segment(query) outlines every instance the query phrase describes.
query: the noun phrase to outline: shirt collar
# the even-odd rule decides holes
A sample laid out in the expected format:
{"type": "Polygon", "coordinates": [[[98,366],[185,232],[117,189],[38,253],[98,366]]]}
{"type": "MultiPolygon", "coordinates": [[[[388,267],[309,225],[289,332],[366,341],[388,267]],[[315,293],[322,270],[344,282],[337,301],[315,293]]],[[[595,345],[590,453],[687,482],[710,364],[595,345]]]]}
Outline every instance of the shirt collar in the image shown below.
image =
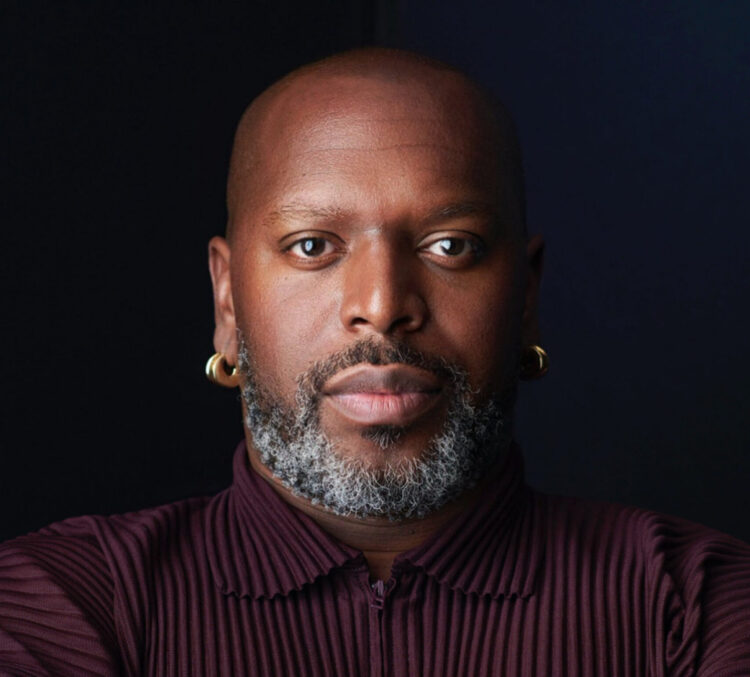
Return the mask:
{"type": "MultiPolygon", "coordinates": [[[[257,598],[289,594],[333,570],[362,557],[360,552],[341,543],[321,529],[311,518],[287,504],[268,483],[250,468],[246,448],[243,441],[235,452],[233,486],[212,499],[207,507],[205,529],[207,553],[214,580],[224,593],[257,598]]],[[[443,584],[467,593],[527,597],[533,593],[535,579],[543,553],[543,538],[538,517],[533,509],[531,493],[523,482],[523,466],[519,449],[513,445],[475,506],[457,518],[443,531],[420,546],[399,555],[394,563],[395,568],[420,568],[443,584]]]]}
{"type": "Polygon", "coordinates": [[[405,562],[422,569],[442,583],[464,592],[483,595],[527,598],[533,594],[538,573],[544,553],[545,537],[540,511],[535,508],[534,493],[525,485],[521,452],[514,442],[505,457],[493,472],[482,494],[475,505],[450,523],[443,531],[425,543],[398,556],[393,566],[401,566],[405,562]]]}
{"type": "Polygon", "coordinates": [[[234,481],[230,488],[214,497],[207,507],[205,532],[209,563],[215,580],[224,593],[257,598],[267,598],[301,589],[304,585],[357,557],[360,553],[334,539],[320,528],[311,518],[287,504],[266,481],[250,468],[246,447],[243,440],[236,449],[233,464],[234,481]]]}

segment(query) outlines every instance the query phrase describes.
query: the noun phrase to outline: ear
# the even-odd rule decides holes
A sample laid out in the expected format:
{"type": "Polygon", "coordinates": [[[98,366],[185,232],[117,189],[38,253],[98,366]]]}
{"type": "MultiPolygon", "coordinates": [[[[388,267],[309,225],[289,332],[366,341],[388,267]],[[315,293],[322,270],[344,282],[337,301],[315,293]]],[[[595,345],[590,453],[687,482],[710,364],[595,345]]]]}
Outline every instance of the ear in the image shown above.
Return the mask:
{"type": "Polygon", "coordinates": [[[224,238],[216,236],[209,241],[208,251],[209,257],[209,267],[213,288],[215,318],[214,347],[216,351],[224,354],[229,365],[237,365],[237,327],[232,294],[230,267],[231,250],[228,243],[224,238]]]}
{"type": "Polygon", "coordinates": [[[543,267],[545,243],[541,235],[535,235],[528,240],[526,251],[526,260],[527,270],[524,311],[522,317],[522,346],[539,344],[538,302],[540,285],[543,267]]]}

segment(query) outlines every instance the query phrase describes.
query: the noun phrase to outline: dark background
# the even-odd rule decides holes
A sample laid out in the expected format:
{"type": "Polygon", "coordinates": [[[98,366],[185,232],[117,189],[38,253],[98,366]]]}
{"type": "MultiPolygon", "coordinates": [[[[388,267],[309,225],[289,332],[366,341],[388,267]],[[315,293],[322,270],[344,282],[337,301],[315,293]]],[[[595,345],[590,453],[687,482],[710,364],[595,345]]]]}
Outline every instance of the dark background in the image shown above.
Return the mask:
{"type": "Polygon", "coordinates": [[[542,304],[543,341],[553,365],[546,379],[522,387],[517,420],[531,484],[543,490],[621,501],[688,517],[750,541],[750,467],[747,383],[750,108],[750,2],[579,2],[438,3],[425,1],[215,3],[211,8],[188,4],[68,0],[63,2],[5,1],[0,4],[2,285],[3,396],[0,471],[0,539],[76,514],[121,512],[220,489],[230,481],[230,458],[242,431],[236,394],[209,385],[202,368],[213,350],[211,292],[206,266],[206,241],[225,227],[224,182],[234,126],[247,103],[272,81],[302,63],[348,47],[377,43],[415,48],[462,66],[502,96],[518,119],[528,181],[530,229],[545,234],[548,245],[542,304]]]}

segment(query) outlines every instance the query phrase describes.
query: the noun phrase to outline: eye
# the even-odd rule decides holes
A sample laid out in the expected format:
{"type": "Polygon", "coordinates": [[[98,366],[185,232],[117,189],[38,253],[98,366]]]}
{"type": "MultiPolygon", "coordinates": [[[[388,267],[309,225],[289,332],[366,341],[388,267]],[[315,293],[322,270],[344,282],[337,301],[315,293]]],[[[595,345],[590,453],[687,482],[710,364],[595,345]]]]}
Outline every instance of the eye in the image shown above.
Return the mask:
{"type": "Polygon", "coordinates": [[[473,253],[474,249],[471,242],[463,238],[450,237],[441,239],[429,245],[426,250],[437,255],[454,257],[463,255],[473,253]]]}
{"type": "Polygon", "coordinates": [[[467,237],[451,236],[444,236],[427,243],[420,248],[429,257],[438,264],[455,268],[469,266],[476,262],[483,252],[483,246],[481,242],[467,234],[467,237]]]}
{"type": "Polygon", "coordinates": [[[329,240],[321,237],[305,237],[291,244],[286,250],[299,257],[310,259],[324,256],[333,252],[335,248],[329,240]]]}

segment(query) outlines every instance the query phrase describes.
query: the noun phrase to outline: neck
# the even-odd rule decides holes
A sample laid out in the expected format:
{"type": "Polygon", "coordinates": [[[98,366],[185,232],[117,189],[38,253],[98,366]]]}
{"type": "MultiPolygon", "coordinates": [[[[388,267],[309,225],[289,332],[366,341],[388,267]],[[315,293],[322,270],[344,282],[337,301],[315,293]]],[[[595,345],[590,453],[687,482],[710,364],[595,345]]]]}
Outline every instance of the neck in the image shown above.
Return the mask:
{"type": "Polygon", "coordinates": [[[475,503],[484,488],[486,481],[465,492],[458,498],[423,518],[398,521],[377,517],[364,518],[338,515],[323,507],[295,494],[278,480],[260,460],[248,438],[247,447],[251,466],[285,501],[311,518],[323,529],[341,542],[362,552],[367,562],[372,580],[386,580],[390,577],[393,561],[400,553],[416,547],[437,533],[452,519],[475,503]]]}

